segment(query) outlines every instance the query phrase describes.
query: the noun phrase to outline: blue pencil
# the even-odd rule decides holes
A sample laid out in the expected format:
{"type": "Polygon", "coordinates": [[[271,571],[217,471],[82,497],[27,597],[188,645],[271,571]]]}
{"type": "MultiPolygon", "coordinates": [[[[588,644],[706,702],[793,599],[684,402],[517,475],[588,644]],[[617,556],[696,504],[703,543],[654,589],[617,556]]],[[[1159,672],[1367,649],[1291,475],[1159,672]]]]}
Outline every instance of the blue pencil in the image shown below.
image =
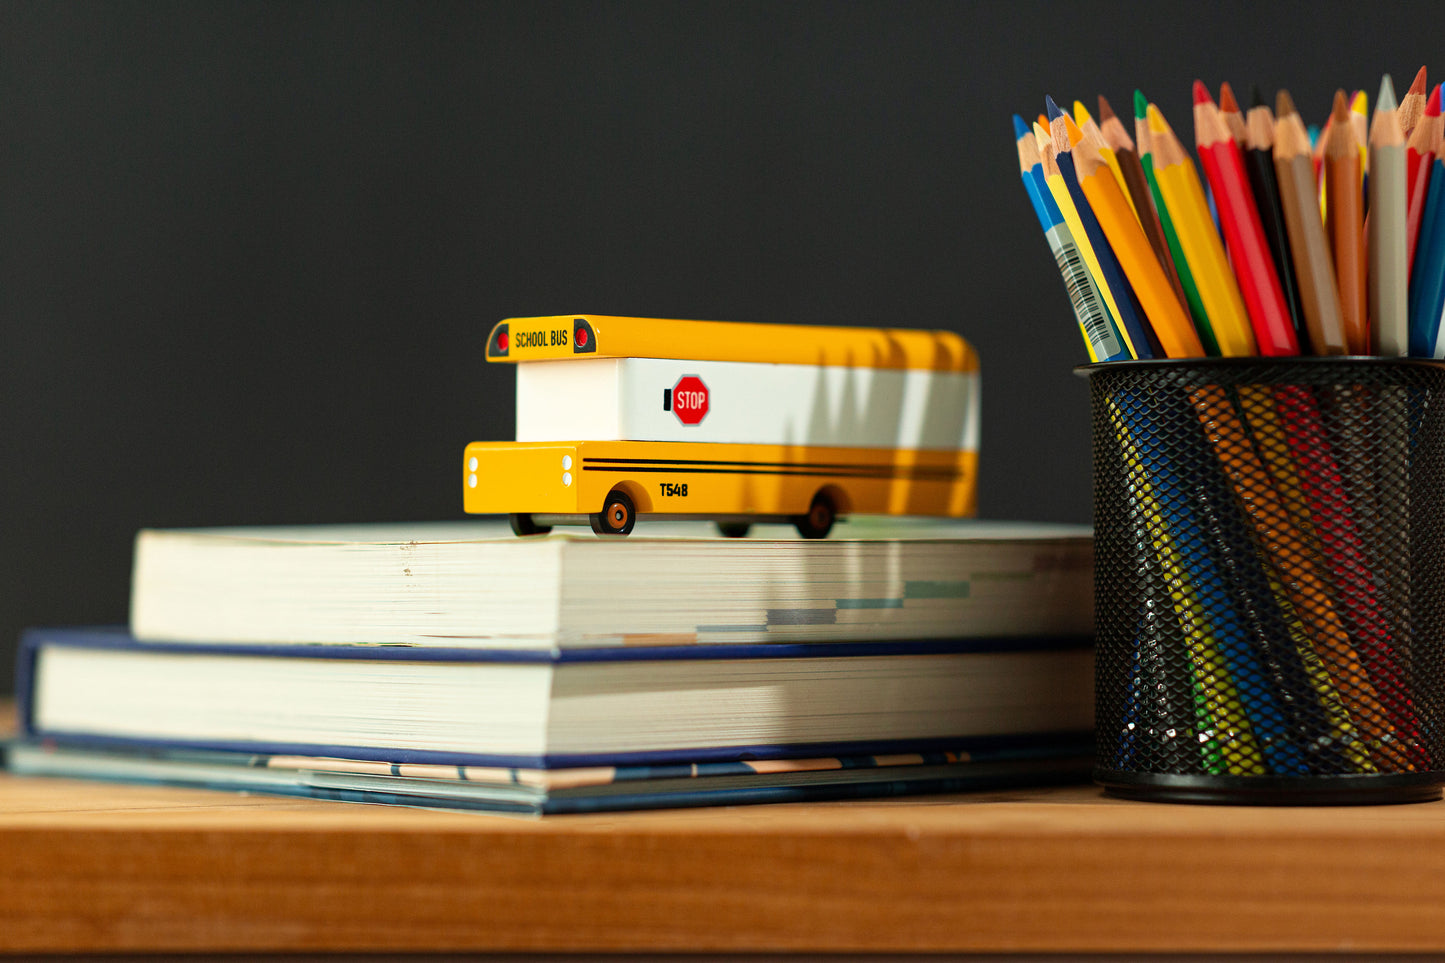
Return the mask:
{"type": "Polygon", "coordinates": [[[1433,159],[1425,208],[1421,220],[1414,259],[1410,274],[1408,298],[1409,354],[1413,357],[1436,358],[1445,357],[1444,345],[1439,337],[1442,314],[1445,309],[1445,160],[1433,159]]]}
{"type": "Polygon", "coordinates": [[[1065,283],[1075,315],[1093,362],[1127,360],[1131,357],[1086,266],[1062,214],[1046,184],[1033,133],[1022,117],[1014,114],[1013,119],[1020,160],[1021,178],[1065,283]]]}
{"type": "Polygon", "coordinates": [[[1141,461],[1141,469],[1152,484],[1154,498],[1160,513],[1157,523],[1164,527],[1191,586],[1195,600],[1208,600],[1205,610],[1219,651],[1269,771],[1278,774],[1307,774],[1309,763],[1294,740],[1270,676],[1260,657],[1246,618],[1238,611],[1235,594],[1230,590],[1226,573],[1211,550],[1214,541],[1203,520],[1194,496],[1176,468],[1173,453],[1163,450],[1155,433],[1164,431],[1170,437],[1183,437],[1191,415],[1166,402],[1163,406],[1121,391],[1119,417],[1141,461]],[[1166,424],[1157,424],[1156,418],[1166,418],[1166,424]]]}

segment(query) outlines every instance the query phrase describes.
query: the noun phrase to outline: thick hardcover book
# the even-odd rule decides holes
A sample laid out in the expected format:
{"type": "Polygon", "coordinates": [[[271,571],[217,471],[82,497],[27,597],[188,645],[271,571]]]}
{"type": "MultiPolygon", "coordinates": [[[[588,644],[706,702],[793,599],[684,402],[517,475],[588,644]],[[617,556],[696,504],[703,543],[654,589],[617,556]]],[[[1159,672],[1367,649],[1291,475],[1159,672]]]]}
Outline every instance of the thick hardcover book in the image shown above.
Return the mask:
{"type": "Polygon", "coordinates": [[[786,526],[758,525],[755,537],[727,540],[702,523],[659,523],[624,540],[563,533],[517,539],[502,522],[143,531],[137,536],[130,627],[138,638],[195,645],[370,644],[557,651],[583,647],[660,646],[814,642],[843,643],[919,639],[1079,636],[1092,634],[1092,536],[1085,527],[1022,523],[860,518],[839,526],[830,540],[801,540],[786,526]]]}
{"type": "Polygon", "coordinates": [[[1092,742],[1086,735],[993,749],[947,750],[837,757],[592,767],[549,770],[430,765],[335,758],[257,755],[237,752],[76,747],[49,741],[23,741],[10,745],[9,768],[19,774],[202,788],[430,808],[469,809],[536,815],[655,808],[876,797],[1087,781],[1093,764],[1092,742]]]}
{"type": "Polygon", "coordinates": [[[23,634],[19,669],[21,722],[25,736],[73,745],[215,750],[271,755],[321,756],[423,764],[540,768],[788,758],[920,751],[925,748],[970,751],[1045,743],[1088,732],[1092,725],[1092,652],[1089,638],[965,639],[839,646],[810,644],[589,650],[557,653],[394,646],[208,647],[138,642],[121,629],[34,629],[23,634]]]}

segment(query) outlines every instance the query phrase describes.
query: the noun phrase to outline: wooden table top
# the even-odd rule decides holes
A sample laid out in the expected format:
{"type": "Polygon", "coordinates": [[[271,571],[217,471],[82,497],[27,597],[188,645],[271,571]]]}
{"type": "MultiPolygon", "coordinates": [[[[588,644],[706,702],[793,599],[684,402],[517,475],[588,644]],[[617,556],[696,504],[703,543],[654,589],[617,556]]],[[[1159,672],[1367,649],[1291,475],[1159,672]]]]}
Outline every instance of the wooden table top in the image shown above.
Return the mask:
{"type": "Polygon", "coordinates": [[[0,951],[659,951],[1279,951],[1445,950],[1445,802],[1390,806],[1280,809],[1168,805],[1118,801],[1079,786],[881,801],[773,805],[532,819],[0,775],[0,951]]]}

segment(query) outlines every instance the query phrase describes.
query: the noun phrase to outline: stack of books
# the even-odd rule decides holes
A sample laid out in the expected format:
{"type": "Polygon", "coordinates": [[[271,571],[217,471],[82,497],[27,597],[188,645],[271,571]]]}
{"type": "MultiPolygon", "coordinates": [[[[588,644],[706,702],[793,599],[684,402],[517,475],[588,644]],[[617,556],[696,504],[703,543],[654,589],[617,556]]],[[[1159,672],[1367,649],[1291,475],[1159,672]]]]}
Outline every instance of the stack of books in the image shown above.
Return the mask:
{"type": "Polygon", "coordinates": [[[883,795],[1086,778],[1092,764],[1092,540],[1086,527],[858,518],[828,540],[801,540],[787,526],[757,526],[751,539],[716,538],[702,524],[658,524],[626,540],[567,534],[518,539],[499,521],[425,525],[143,531],[137,538],[129,629],[36,629],[23,637],[20,670],[22,738],[9,748],[14,772],[221,788],[361,801],[537,813],[883,795]]]}

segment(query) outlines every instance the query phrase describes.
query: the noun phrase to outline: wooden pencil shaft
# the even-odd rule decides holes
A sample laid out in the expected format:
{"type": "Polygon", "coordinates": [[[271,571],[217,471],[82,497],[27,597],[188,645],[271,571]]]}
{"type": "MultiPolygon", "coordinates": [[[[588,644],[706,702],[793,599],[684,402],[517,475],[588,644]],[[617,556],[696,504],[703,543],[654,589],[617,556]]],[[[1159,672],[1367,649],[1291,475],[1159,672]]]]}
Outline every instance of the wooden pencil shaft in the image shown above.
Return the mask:
{"type": "Polygon", "coordinates": [[[1167,358],[1201,357],[1204,352],[1183,305],[1179,302],[1118,185],[1095,147],[1091,153],[1082,153],[1078,160],[1079,183],[1145,312],[1167,358]]]}
{"type": "Polygon", "coordinates": [[[1403,146],[1397,144],[1372,148],[1368,186],[1370,199],[1369,236],[1368,240],[1370,327],[1373,353],[1380,356],[1399,357],[1408,355],[1408,271],[1406,166],[1403,146]]]}
{"type": "Polygon", "coordinates": [[[1134,211],[1139,215],[1140,223],[1157,258],[1181,304],[1188,303],[1173,262],[1158,214],[1155,209],[1145,173],[1137,154],[1131,149],[1116,150],[1116,156],[1127,187],[1134,211]]]}
{"type": "Polygon", "coordinates": [[[1294,265],[1296,269],[1302,310],[1304,314],[1312,353],[1319,355],[1344,355],[1349,353],[1345,339],[1337,285],[1328,241],[1321,221],[1312,161],[1307,152],[1283,157],[1277,153],[1275,159],[1277,181],[1294,265]]]}
{"type": "Polygon", "coordinates": [[[1347,345],[1352,355],[1368,355],[1370,348],[1367,315],[1367,260],[1364,243],[1359,146],[1352,134],[1352,123],[1347,117],[1343,122],[1336,116],[1327,144],[1325,162],[1327,228],[1331,241],[1347,345]]]}
{"type": "Polygon", "coordinates": [[[1209,213],[1200,181],[1188,156],[1155,108],[1150,106],[1150,132],[1154,147],[1154,177],[1174,224],[1189,270],[1195,281],[1220,353],[1225,356],[1250,356],[1255,354],[1255,342],[1238,286],[1209,213]]]}
{"type": "Polygon", "coordinates": [[[1239,150],[1218,116],[1218,109],[1211,103],[1200,103],[1194,107],[1199,155],[1211,184],[1231,256],[1231,261],[1250,319],[1259,353],[1268,356],[1298,355],[1298,345],[1245,172],[1239,150]]]}
{"type": "Polygon", "coordinates": [[[1245,152],[1244,160],[1249,181],[1276,273],[1295,334],[1297,344],[1302,351],[1309,342],[1308,334],[1299,294],[1272,154],[1271,150],[1251,148],[1245,152]]]}

